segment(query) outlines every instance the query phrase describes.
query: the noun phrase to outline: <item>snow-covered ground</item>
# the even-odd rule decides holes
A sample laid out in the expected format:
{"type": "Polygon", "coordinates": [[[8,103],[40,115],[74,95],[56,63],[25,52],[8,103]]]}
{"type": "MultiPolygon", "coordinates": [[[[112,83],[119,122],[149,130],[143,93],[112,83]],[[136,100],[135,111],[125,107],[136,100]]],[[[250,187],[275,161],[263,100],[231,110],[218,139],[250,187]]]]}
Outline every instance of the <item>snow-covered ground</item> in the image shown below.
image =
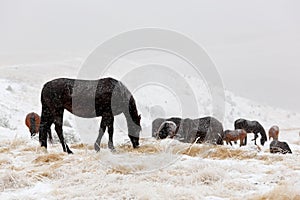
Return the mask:
{"type": "MultiPolygon", "coordinates": [[[[40,148],[37,137],[32,140],[24,122],[26,114],[33,111],[39,113],[41,112],[40,93],[43,83],[57,77],[76,77],[82,60],[82,58],[35,64],[29,64],[1,66],[0,85],[0,199],[242,199],[300,199],[300,114],[256,103],[226,91],[225,116],[223,124],[225,129],[233,129],[234,120],[241,117],[249,119],[258,120],[265,127],[266,131],[273,125],[279,125],[281,131],[279,136],[280,140],[287,141],[294,153],[290,155],[271,155],[268,150],[269,141],[259,150],[250,140],[246,147],[230,146],[214,147],[216,146],[185,144],[170,140],[157,141],[149,137],[152,117],[159,112],[155,106],[156,95],[152,93],[152,99],[141,91],[136,93],[136,100],[142,116],[143,130],[140,149],[132,149],[129,140],[124,131],[124,125],[122,116],[116,120],[117,125],[114,136],[117,153],[111,153],[106,147],[107,135],[102,139],[102,150],[98,154],[93,150],[92,145],[97,135],[99,119],[90,120],[86,129],[78,128],[78,119],[68,113],[65,114],[64,125],[64,135],[75,155],[68,155],[62,152],[61,145],[57,142],[49,146],[47,152],[40,148]]],[[[210,98],[205,90],[200,90],[197,97],[199,104],[203,105],[201,116],[210,115],[209,102],[210,98]]],[[[174,114],[178,108],[169,101],[165,106],[166,116],[174,114]]],[[[204,88],[202,82],[192,77],[184,77],[199,88],[204,88]]]]}

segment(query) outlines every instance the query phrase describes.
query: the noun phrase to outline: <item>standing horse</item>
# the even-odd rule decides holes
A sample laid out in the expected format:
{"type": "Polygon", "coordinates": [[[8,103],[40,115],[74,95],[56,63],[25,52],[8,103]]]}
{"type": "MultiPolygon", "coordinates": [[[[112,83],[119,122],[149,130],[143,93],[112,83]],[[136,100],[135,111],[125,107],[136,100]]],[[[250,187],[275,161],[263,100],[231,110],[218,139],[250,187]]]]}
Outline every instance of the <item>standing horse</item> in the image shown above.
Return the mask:
{"type": "Polygon", "coordinates": [[[32,112],[27,114],[25,119],[25,123],[29,130],[31,134],[31,137],[34,137],[39,131],[40,124],[40,120],[41,120],[39,115],[36,113],[32,112]]]}
{"type": "Polygon", "coordinates": [[[279,134],[279,127],[277,126],[272,126],[269,130],[268,134],[269,132],[269,141],[272,137],[274,140],[278,140],[279,134]]]}
{"type": "Polygon", "coordinates": [[[51,135],[50,125],[55,124],[55,129],[60,140],[64,152],[72,153],[67,144],[65,143],[62,129],[63,121],[63,114],[65,109],[77,116],[85,118],[92,118],[102,116],[98,137],[94,145],[96,151],[100,151],[100,143],[107,127],[108,131],[109,137],[108,145],[109,149],[114,150],[113,139],[113,133],[114,129],[113,125],[114,121],[114,116],[124,113],[127,123],[128,131],[128,135],[134,148],[139,147],[139,136],[141,129],[140,122],[141,118],[137,110],[135,101],[132,94],[130,92],[121,82],[112,78],[105,78],[97,80],[79,80],[73,79],[61,78],[49,81],[44,86],[42,90],[41,96],[42,110],[39,139],[41,146],[47,148],[47,135],[51,135]]]}
{"type": "MultiPolygon", "coordinates": [[[[254,139],[253,139],[256,146],[256,140],[258,136],[258,133],[260,133],[261,137],[260,141],[262,146],[267,140],[266,132],[265,131],[263,127],[259,122],[255,121],[251,121],[244,119],[239,119],[235,121],[234,124],[235,129],[243,129],[248,133],[254,133],[254,139]]],[[[247,136],[245,139],[245,146],[247,143],[247,136]]]]}
{"type": "Polygon", "coordinates": [[[227,130],[224,132],[224,136],[223,140],[227,142],[226,143],[228,146],[228,142],[232,147],[232,145],[231,141],[237,142],[235,141],[240,140],[240,148],[243,144],[244,146],[243,142],[247,135],[247,132],[245,130],[241,129],[237,129],[235,130],[227,130]]]}

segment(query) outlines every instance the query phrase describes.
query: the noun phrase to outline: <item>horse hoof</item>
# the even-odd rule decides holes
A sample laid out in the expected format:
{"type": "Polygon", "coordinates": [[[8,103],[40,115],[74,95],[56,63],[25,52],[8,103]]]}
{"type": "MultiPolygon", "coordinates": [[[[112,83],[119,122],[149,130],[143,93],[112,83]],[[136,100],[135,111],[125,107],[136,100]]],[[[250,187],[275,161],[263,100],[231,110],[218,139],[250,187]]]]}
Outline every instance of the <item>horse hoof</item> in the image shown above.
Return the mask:
{"type": "Polygon", "coordinates": [[[116,153],[117,152],[115,148],[111,149],[110,149],[112,153],[116,153]]]}
{"type": "Polygon", "coordinates": [[[94,147],[95,151],[98,152],[100,151],[100,146],[96,143],[95,142],[94,147]]]}
{"type": "Polygon", "coordinates": [[[70,150],[66,153],[71,154],[72,154],[74,153],[70,150]]]}
{"type": "Polygon", "coordinates": [[[138,144],[137,146],[133,146],[134,149],[140,148],[140,146],[138,144]]]}

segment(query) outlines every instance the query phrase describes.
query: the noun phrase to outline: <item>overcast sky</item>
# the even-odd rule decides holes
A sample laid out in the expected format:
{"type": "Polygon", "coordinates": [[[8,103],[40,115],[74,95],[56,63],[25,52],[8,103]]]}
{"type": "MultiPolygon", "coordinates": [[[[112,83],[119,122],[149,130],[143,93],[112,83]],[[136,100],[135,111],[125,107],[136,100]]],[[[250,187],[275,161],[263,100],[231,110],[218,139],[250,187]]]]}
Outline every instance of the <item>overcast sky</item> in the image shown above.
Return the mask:
{"type": "Polygon", "coordinates": [[[300,72],[300,1],[226,1],[143,1],[139,0],[133,1],[94,1],[86,0],[78,1],[72,0],[26,1],[0,0],[0,54],[25,54],[29,52],[63,52],[76,53],[84,57],[98,45],[112,36],[125,31],[145,27],[156,27],[170,29],[183,33],[203,46],[214,61],[223,79],[225,87],[235,93],[255,100],[264,104],[300,111],[300,89],[298,81],[300,72]]]}

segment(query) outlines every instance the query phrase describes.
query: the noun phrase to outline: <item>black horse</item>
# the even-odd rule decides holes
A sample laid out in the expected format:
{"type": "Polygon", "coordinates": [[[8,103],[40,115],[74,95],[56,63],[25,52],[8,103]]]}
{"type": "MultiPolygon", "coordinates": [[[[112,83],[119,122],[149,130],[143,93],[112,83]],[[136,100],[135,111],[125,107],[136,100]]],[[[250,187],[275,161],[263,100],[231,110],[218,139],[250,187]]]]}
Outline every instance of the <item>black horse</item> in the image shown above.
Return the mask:
{"type": "MultiPolygon", "coordinates": [[[[173,117],[171,118],[166,119],[162,118],[159,118],[155,119],[152,123],[152,137],[153,137],[157,138],[159,133],[159,129],[164,122],[169,121],[174,122],[176,125],[177,127],[176,134],[178,130],[178,127],[180,127],[182,120],[181,118],[177,117],[173,117]]],[[[160,138],[163,139],[165,138],[160,138]]]]}
{"type": "Polygon", "coordinates": [[[223,136],[224,138],[223,128],[222,124],[216,119],[212,117],[206,117],[195,119],[188,119],[190,118],[182,119],[177,117],[173,117],[171,118],[165,119],[161,118],[155,119],[152,123],[152,136],[155,138],[158,133],[157,132],[161,124],[166,121],[171,121],[175,123],[177,127],[176,132],[176,138],[183,142],[190,143],[192,143],[196,141],[198,143],[207,143],[223,145],[223,136]]]}
{"type": "Polygon", "coordinates": [[[171,138],[176,138],[177,127],[175,123],[172,121],[166,121],[162,123],[159,128],[156,134],[156,138],[159,139],[164,139],[168,137],[171,138]]]}
{"type": "Polygon", "coordinates": [[[139,134],[141,130],[140,122],[141,118],[137,110],[135,101],[129,90],[119,81],[112,78],[105,78],[97,80],[78,80],[74,79],[60,78],[47,82],[42,89],[41,98],[42,108],[41,121],[39,133],[39,139],[41,146],[47,148],[47,139],[48,135],[51,136],[51,131],[50,127],[54,122],[56,131],[62,145],[64,152],[72,153],[67,144],[65,143],[62,129],[63,121],[63,114],[65,109],[77,116],[85,118],[90,118],[102,116],[98,137],[95,143],[94,147],[96,151],[100,151],[100,143],[106,128],[108,128],[109,138],[108,147],[112,150],[114,150],[113,139],[113,130],[114,116],[123,113],[127,121],[128,130],[128,134],[134,148],[139,147],[139,134]]]}
{"type": "Polygon", "coordinates": [[[277,140],[273,140],[270,144],[270,153],[280,153],[284,154],[288,153],[292,154],[292,152],[289,146],[286,142],[282,142],[277,140]]]}
{"type": "MultiPolygon", "coordinates": [[[[258,134],[259,132],[261,136],[261,140],[260,138],[261,145],[265,145],[264,144],[267,140],[266,132],[265,131],[263,127],[259,122],[255,121],[251,121],[244,119],[239,119],[235,121],[234,124],[235,129],[243,129],[248,133],[254,133],[254,139],[253,139],[256,146],[256,139],[258,138],[258,134]]],[[[246,136],[244,144],[246,145],[247,143],[247,138],[246,136]]]]}

